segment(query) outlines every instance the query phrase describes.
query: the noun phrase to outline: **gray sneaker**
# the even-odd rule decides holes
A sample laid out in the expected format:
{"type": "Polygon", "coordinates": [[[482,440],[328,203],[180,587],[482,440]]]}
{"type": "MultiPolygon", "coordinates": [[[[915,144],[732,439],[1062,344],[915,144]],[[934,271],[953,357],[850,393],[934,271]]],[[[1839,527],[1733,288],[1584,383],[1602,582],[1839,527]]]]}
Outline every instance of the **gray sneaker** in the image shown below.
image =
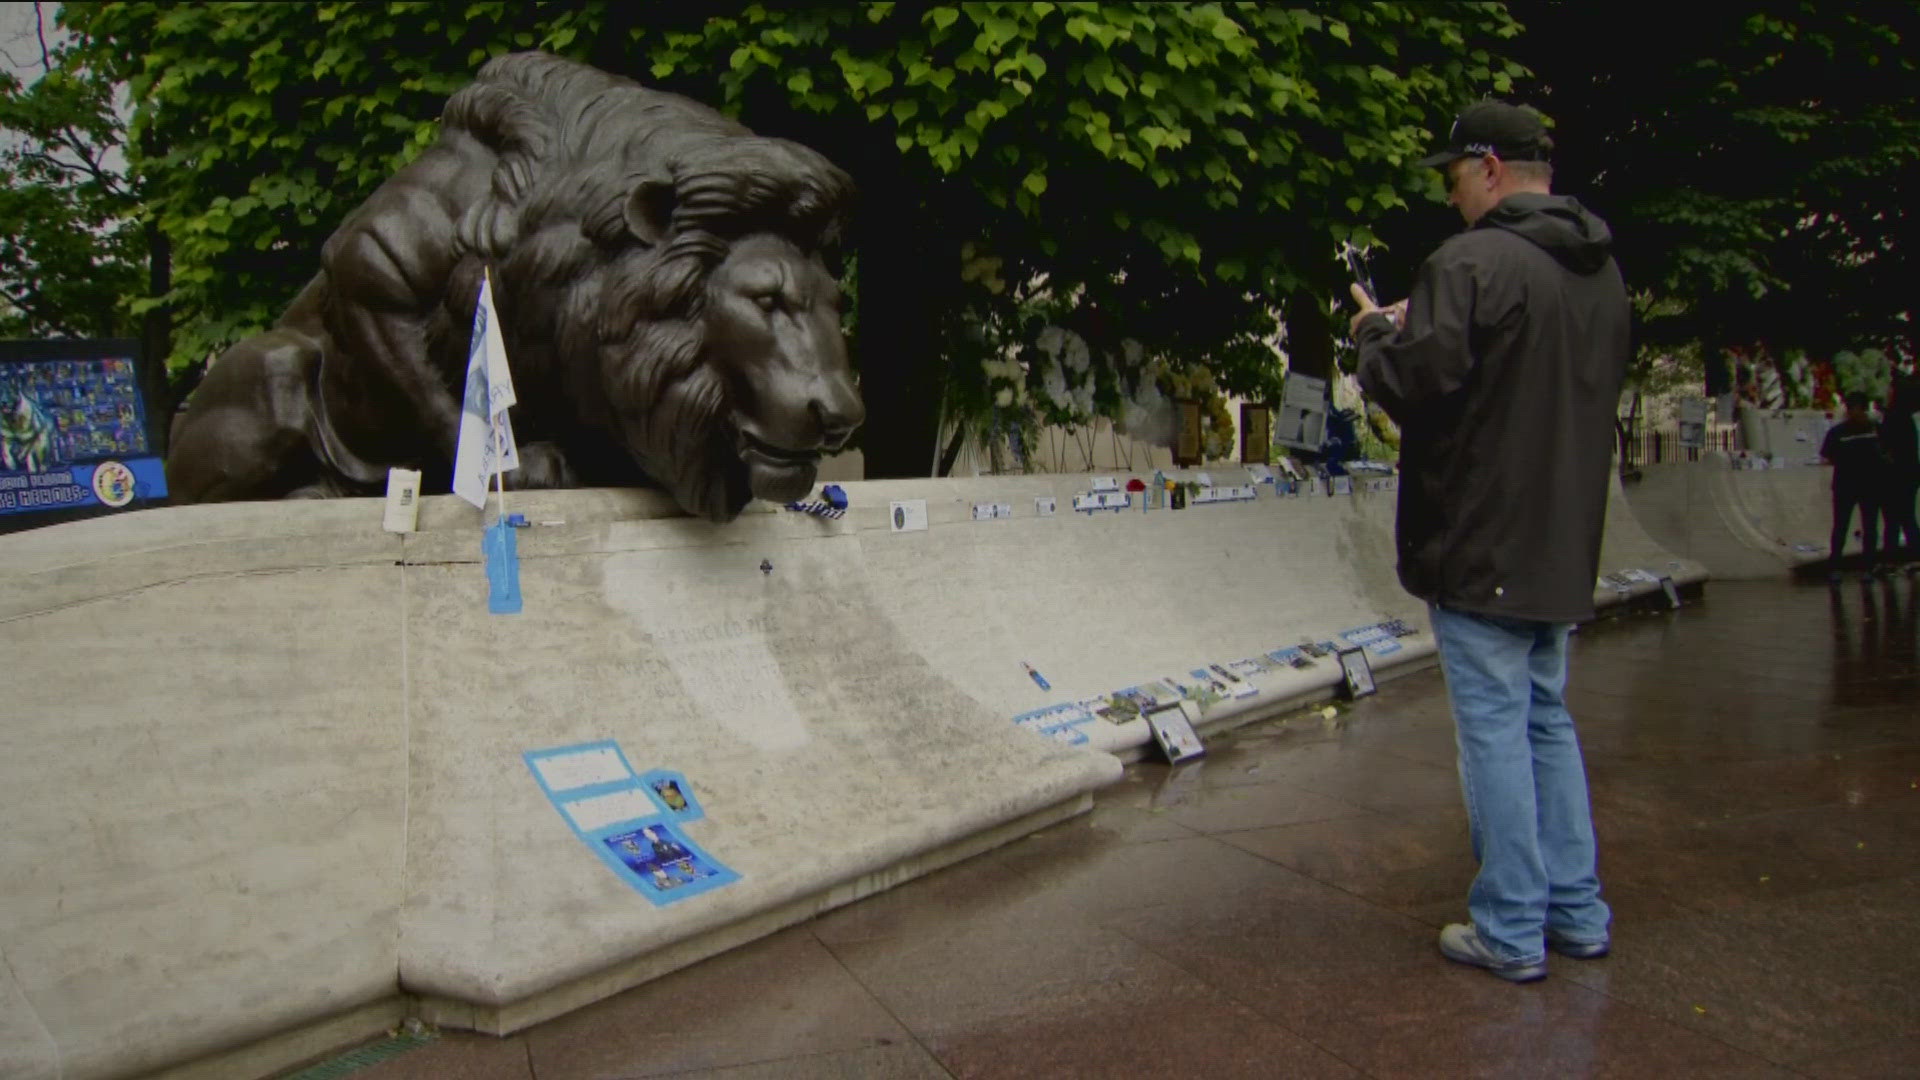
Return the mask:
{"type": "Polygon", "coordinates": [[[1499,956],[1479,937],[1474,926],[1463,924],[1448,924],[1439,935],[1439,950],[1449,959],[1459,963],[1482,968],[1502,979],[1517,983],[1536,981],[1545,977],[1547,970],[1543,960],[1537,961],[1510,960],[1499,956]]]}
{"type": "Polygon", "coordinates": [[[1610,941],[1604,938],[1598,941],[1583,941],[1566,937],[1549,928],[1545,934],[1547,947],[1554,952],[1573,959],[1596,959],[1606,957],[1610,950],[1610,941]]]}

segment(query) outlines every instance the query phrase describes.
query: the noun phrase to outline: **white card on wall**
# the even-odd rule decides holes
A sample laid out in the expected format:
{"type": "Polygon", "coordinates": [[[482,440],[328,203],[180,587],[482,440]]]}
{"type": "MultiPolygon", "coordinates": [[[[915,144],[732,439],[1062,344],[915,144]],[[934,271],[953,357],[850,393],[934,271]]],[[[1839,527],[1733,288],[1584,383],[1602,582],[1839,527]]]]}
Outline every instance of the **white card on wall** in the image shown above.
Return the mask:
{"type": "Polygon", "coordinates": [[[892,532],[924,531],[928,529],[927,501],[923,499],[892,501],[890,505],[890,523],[892,532]]]}

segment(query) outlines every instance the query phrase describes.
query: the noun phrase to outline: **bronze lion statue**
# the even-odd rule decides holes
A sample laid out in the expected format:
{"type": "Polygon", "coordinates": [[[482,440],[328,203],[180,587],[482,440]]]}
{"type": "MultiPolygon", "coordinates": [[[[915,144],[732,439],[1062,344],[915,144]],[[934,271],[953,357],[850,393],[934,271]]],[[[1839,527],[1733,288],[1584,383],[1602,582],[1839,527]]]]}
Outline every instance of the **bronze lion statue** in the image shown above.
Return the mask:
{"type": "Polygon", "coordinates": [[[810,148],[754,134],[703,105],[540,52],[497,57],[447,103],[437,141],[356,209],[323,246],[321,268],[272,329],[239,342],[216,359],[175,425],[167,479],[177,502],[377,493],[391,465],[424,469],[428,492],[449,490],[473,310],[483,273],[489,267],[519,402],[512,414],[522,465],[505,479],[516,488],[658,484],[692,514],[728,522],[754,497],[788,503],[811,491],[821,454],[840,449],[865,416],[840,329],[840,288],[825,259],[840,242],[852,180],[810,148]]]}

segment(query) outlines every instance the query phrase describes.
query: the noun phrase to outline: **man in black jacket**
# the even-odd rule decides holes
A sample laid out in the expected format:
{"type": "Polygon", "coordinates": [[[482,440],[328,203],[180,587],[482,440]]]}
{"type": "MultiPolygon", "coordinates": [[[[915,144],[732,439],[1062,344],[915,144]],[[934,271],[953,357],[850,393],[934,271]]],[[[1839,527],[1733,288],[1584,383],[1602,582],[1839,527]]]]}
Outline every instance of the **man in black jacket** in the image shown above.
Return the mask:
{"type": "Polygon", "coordinates": [[[1881,429],[1881,444],[1888,461],[1882,509],[1885,531],[1882,552],[1889,565],[1904,559],[1910,572],[1914,569],[1914,559],[1920,559],[1920,521],[1916,521],[1916,495],[1920,493],[1920,415],[1920,376],[1897,376],[1894,381],[1891,397],[1881,429]],[[1906,547],[1901,549],[1903,535],[1906,547]]]}
{"type": "Polygon", "coordinates": [[[1450,201],[1469,225],[1425,260],[1408,299],[1382,310],[1354,289],[1361,310],[1352,322],[1361,386],[1402,428],[1402,467],[1397,523],[1398,573],[1403,586],[1428,602],[1456,722],[1460,774],[1479,871],[1467,898],[1471,923],[1447,926],[1439,938],[1443,954],[1517,983],[1544,977],[1546,948],[1577,958],[1601,957],[1608,950],[1610,913],[1600,894],[1585,768],[1564,698],[1568,634],[1574,623],[1591,618],[1612,461],[1613,423],[1629,353],[1629,304],[1606,225],[1571,198],[1549,194],[1551,141],[1535,113],[1491,100],[1466,109],[1455,122],[1447,147],[1420,163],[1443,171],[1450,201]]]}
{"type": "Polygon", "coordinates": [[[1875,569],[1881,503],[1889,477],[1888,459],[1881,440],[1881,428],[1869,415],[1870,396],[1856,390],[1845,395],[1846,414],[1842,421],[1827,431],[1819,453],[1824,463],[1833,467],[1829,579],[1836,582],[1852,517],[1857,506],[1862,519],[1862,550],[1866,573],[1871,574],[1875,569]]]}

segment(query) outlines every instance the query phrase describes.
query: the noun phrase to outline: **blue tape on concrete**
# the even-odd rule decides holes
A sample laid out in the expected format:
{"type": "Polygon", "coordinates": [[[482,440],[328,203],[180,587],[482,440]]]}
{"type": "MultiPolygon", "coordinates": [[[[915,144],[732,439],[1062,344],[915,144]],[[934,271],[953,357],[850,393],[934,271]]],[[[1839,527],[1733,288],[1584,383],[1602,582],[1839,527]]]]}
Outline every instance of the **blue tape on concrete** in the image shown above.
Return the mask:
{"type": "Polygon", "coordinates": [[[521,613],[522,605],[517,554],[517,533],[508,521],[500,521],[486,529],[483,535],[483,551],[489,586],[489,611],[494,614],[521,613]]]}

